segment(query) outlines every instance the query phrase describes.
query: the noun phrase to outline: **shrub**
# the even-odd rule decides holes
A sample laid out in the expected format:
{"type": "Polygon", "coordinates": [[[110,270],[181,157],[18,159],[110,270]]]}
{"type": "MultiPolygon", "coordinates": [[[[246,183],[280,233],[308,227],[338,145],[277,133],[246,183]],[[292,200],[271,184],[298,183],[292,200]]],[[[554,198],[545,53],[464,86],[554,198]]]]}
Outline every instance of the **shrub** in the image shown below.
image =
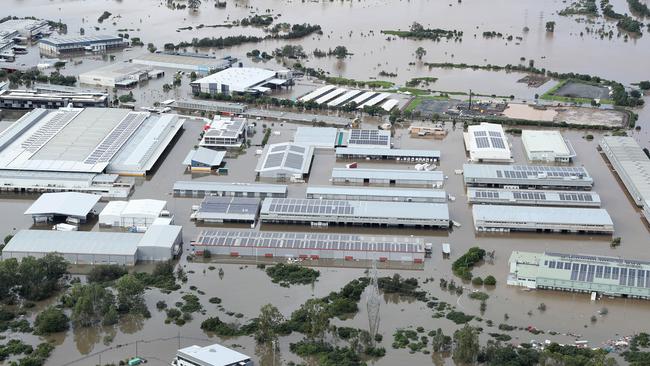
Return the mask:
{"type": "Polygon", "coordinates": [[[485,279],[483,283],[487,286],[495,286],[497,282],[494,276],[490,275],[488,275],[485,279]]]}
{"type": "Polygon", "coordinates": [[[484,282],[482,278],[477,276],[477,277],[472,278],[472,284],[476,286],[482,286],[484,282]]]}

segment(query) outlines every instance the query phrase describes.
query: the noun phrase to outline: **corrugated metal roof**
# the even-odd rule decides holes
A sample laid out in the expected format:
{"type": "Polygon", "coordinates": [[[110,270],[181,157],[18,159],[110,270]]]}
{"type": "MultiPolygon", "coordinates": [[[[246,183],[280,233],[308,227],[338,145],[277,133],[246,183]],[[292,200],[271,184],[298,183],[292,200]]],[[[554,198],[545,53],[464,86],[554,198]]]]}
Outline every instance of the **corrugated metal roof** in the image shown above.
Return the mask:
{"type": "Polygon", "coordinates": [[[44,193],[25,211],[24,215],[43,215],[52,214],[69,216],[84,217],[90,212],[100,199],[100,195],[73,192],[60,192],[56,193],[44,193]]]}
{"type": "Polygon", "coordinates": [[[312,194],[316,195],[323,194],[342,194],[358,196],[375,196],[398,197],[414,197],[427,198],[446,199],[446,193],[444,190],[426,189],[411,189],[389,188],[362,187],[320,186],[308,186],[307,189],[306,194],[312,194]]]}
{"type": "Polygon", "coordinates": [[[480,221],[488,222],[493,221],[504,222],[547,223],[556,223],[582,225],[598,225],[613,226],[611,218],[605,209],[591,208],[544,207],[523,206],[483,205],[473,205],[472,211],[475,222],[480,221]]]}
{"type": "Polygon", "coordinates": [[[177,355],[190,360],[198,364],[213,365],[235,365],[240,362],[244,362],[250,359],[250,357],[230,349],[217,344],[204,347],[200,347],[195,345],[178,350],[177,355]]]}
{"type": "Polygon", "coordinates": [[[404,149],[376,148],[346,147],[340,147],[336,149],[336,155],[352,155],[375,156],[402,157],[409,157],[437,159],[440,158],[440,150],[426,150],[404,149]]]}
{"type": "Polygon", "coordinates": [[[295,133],[293,141],[297,144],[319,147],[334,148],[338,132],[338,128],[328,127],[298,127],[295,133]]]}
{"type": "Polygon", "coordinates": [[[89,232],[75,231],[69,232],[49,230],[20,230],[5,247],[2,251],[9,252],[32,253],[50,253],[54,252],[76,254],[115,255],[126,255],[131,256],[136,254],[137,246],[143,235],[138,233],[98,232],[89,232]]]}
{"type": "Polygon", "coordinates": [[[217,166],[221,165],[226,153],[225,151],[219,151],[200,147],[197,149],[192,149],[185,158],[182,165],[191,165],[193,161],[206,165],[211,166],[217,166]]]}
{"type": "Polygon", "coordinates": [[[286,194],[287,192],[287,185],[271,184],[241,183],[228,183],[204,181],[178,181],[174,183],[173,189],[174,191],[181,190],[193,190],[227,192],[263,193],[286,194]]]}
{"type": "Polygon", "coordinates": [[[625,136],[607,136],[602,139],[600,144],[624,182],[636,202],[640,206],[646,205],[646,202],[650,202],[650,160],[641,147],[634,138],[625,136]]]}
{"type": "Polygon", "coordinates": [[[266,146],[255,170],[260,173],[278,171],[287,171],[298,174],[307,174],[310,170],[313,154],[314,147],[310,146],[288,143],[280,143],[276,144],[270,144],[266,146]]]}
{"type": "Polygon", "coordinates": [[[408,180],[431,182],[429,181],[439,182],[444,180],[444,173],[437,171],[398,170],[384,169],[360,169],[334,168],[332,171],[332,178],[349,178],[364,179],[362,178],[377,179],[408,180]]]}
{"type": "Polygon", "coordinates": [[[181,235],[182,227],[177,225],[151,225],[142,236],[137,246],[140,247],[160,247],[171,248],[174,244],[176,239],[181,235]]]}

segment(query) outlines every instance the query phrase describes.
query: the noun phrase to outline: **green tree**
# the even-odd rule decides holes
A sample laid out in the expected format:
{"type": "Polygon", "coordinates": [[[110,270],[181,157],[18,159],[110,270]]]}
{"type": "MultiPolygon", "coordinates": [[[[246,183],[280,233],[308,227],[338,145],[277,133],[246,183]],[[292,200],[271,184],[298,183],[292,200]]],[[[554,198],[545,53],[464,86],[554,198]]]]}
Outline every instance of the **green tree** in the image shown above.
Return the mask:
{"type": "Polygon", "coordinates": [[[200,7],[201,3],[201,1],[199,0],[188,0],[188,2],[187,7],[195,11],[200,7]]]}
{"type": "Polygon", "coordinates": [[[276,307],[271,304],[267,304],[261,307],[257,323],[257,330],[255,334],[255,338],[258,343],[268,343],[277,341],[278,336],[277,333],[277,329],[285,320],[283,316],[276,307]]]}
{"type": "Polygon", "coordinates": [[[454,332],[453,341],[454,339],[453,360],[458,363],[471,364],[475,363],[480,350],[478,331],[467,324],[464,327],[454,332]]]}
{"type": "Polygon", "coordinates": [[[554,32],[554,28],[556,23],[553,21],[549,21],[545,23],[546,30],[547,32],[552,33],[554,32]]]}
{"type": "Polygon", "coordinates": [[[426,55],[427,51],[422,47],[418,47],[415,52],[416,57],[419,61],[420,60],[426,55]]]}
{"type": "Polygon", "coordinates": [[[346,58],[349,53],[348,52],[347,48],[344,46],[336,46],[335,48],[330,54],[335,56],[336,58],[341,59],[346,58]]]}
{"type": "Polygon", "coordinates": [[[145,314],[147,310],[144,298],[144,293],[145,287],[136,277],[130,274],[127,274],[119,279],[116,283],[118,311],[124,313],[134,313],[145,314]]]}
{"type": "Polygon", "coordinates": [[[16,275],[18,279],[18,291],[20,295],[29,300],[36,301],[46,299],[59,289],[59,281],[67,271],[67,264],[63,258],[57,254],[51,253],[41,258],[27,257],[23,258],[18,266],[16,275]]]}
{"type": "Polygon", "coordinates": [[[72,308],[72,312],[71,317],[73,325],[77,327],[88,327],[96,324],[105,322],[105,317],[111,309],[115,310],[115,299],[113,293],[97,283],[84,285],[80,284],[74,284],[68,295],[63,298],[64,306],[72,308]]]}
{"type": "Polygon", "coordinates": [[[484,285],[488,286],[492,286],[496,285],[497,282],[494,276],[490,275],[489,275],[485,277],[484,281],[484,285]]]}
{"type": "Polygon", "coordinates": [[[37,315],[34,324],[35,334],[44,335],[60,332],[67,330],[69,326],[69,318],[60,309],[50,306],[37,315]]]}

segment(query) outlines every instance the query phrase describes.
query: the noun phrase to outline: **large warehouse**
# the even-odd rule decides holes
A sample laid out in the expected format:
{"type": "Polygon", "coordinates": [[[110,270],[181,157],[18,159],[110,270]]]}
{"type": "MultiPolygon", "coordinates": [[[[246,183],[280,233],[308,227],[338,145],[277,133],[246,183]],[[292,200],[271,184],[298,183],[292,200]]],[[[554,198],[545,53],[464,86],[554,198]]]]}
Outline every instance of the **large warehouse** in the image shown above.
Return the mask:
{"type": "Polygon", "coordinates": [[[127,47],[129,43],[122,38],[117,36],[103,35],[85,35],[83,36],[53,36],[39,40],[39,49],[44,53],[56,55],[63,53],[80,52],[88,51],[97,52],[105,51],[127,47]]]}
{"type": "Polygon", "coordinates": [[[600,146],[628,191],[637,206],[642,207],[646,219],[650,222],[650,160],[638,143],[631,137],[606,136],[600,141],[600,146]]]}
{"type": "Polygon", "coordinates": [[[80,84],[95,85],[111,88],[118,87],[128,87],[136,85],[151,78],[164,75],[163,71],[154,71],[152,68],[127,62],[120,62],[107,65],[94,70],[79,74],[79,80],[80,84]]]}
{"type": "Polygon", "coordinates": [[[560,132],[555,130],[523,130],[521,138],[528,160],[533,162],[558,163],[569,163],[577,156],[570,142],[564,138],[560,132]]]}
{"type": "Polygon", "coordinates": [[[129,192],[133,186],[120,184],[117,175],[105,174],[110,173],[131,176],[144,176],[151,170],[170,143],[182,127],[185,119],[173,114],[158,115],[147,112],[135,112],[124,109],[100,108],[62,108],[57,110],[36,109],[28,113],[0,133],[0,186],[4,190],[24,191],[46,187],[48,191],[62,191],[67,190],[94,193],[91,186],[102,185],[129,192]],[[81,186],[67,182],[83,180],[81,186]]]}
{"type": "Polygon", "coordinates": [[[292,80],[291,72],[287,70],[275,71],[260,68],[240,67],[231,67],[191,82],[192,93],[197,93],[220,94],[228,95],[235,94],[255,94],[266,93],[274,89],[290,84],[292,80]]]}
{"type": "Polygon", "coordinates": [[[423,186],[437,188],[442,187],[444,182],[444,174],[439,171],[396,170],[386,169],[360,169],[334,168],[332,171],[332,182],[335,184],[351,184],[366,185],[370,184],[383,185],[402,185],[423,186]]]}
{"type": "Polygon", "coordinates": [[[259,219],[264,223],[296,223],[303,224],[387,226],[403,226],[449,228],[449,212],[447,204],[437,203],[421,203],[374,201],[317,200],[312,199],[268,198],[263,201],[259,219]]]}
{"type": "Polygon", "coordinates": [[[108,95],[104,93],[78,92],[73,93],[63,92],[42,92],[31,90],[0,90],[0,109],[33,109],[37,108],[56,109],[68,106],[72,104],[73,107],[83,108],[90,107],[108,107],[108,95]]]}
{"type": "Polygon", "coordinates": [[[440,150],[424,150],[402,149],[378,148],[366,148],[340,147],[336,149],[336,159],[348,159],[355,160],[359,159],[374,160],[394,160],[404,162],[409,162],[413,163],[418,162],[438,162],[440,159],[440,150]]]}
{"type": "Polygon", "coordinates": [[[467,194],[468,202],[474,204],[494,204],[517,205],[542,206],[590,207],[601,207],[601,202],[600,197],[596,192],[590,191],[558,191],[536,190],[496,189],[480,188],[467,188],[467,194]]]}
{"type": "Polygon", "coordinates": [[[237,197],[206,196],[196,211],[192,213],[191,218],[198,221],[208,223],[222,223],[226,222],[247,223],[252,223],[256,221],[259,211],[261,201],[259,198],[237,197]]]}
{"type": "Polygon", "coordinates": [[[495,162],[506,163],[513,162],[513,159],[509,143],[507,139],[502,126],[498,124],[484,123],[477,125],[472,125],[467,128],[468,132],[464,133],[464,140],[466,149],[469,154],[470,161],[475,162],[495,162]]]}
{"type": "Polygon", "coordinates": [[[150,227],[157,218],[171,216],[166,210],[167,202],[162,200],[144,199],[126,201],[109,201],[99,215],[99,222],[102,226],[130,228],[135,227],[150,227]]]}
{"type": "Polygon", "coordinates": [[[420,202],[443,203],[447,203],[447,195],[445,191],[441,190],[410,188],[412,189],[398,188],[364,187],[321,186],[307,186],[306,197],[310,199],[344,200],[383,201],[410,202],[420,202]]]}
{"type": "Polygon", "coordinates": [[[633,259],[627,259],[594,255],[554,253],[538,253],[513,251],[509,260],[509,273],[507,281],[507,285],[520,286],[535,289],[544,289],[575,292],[596,293],[600,295],[609,296],[650,299],[650,262],[633,259]]]}
{"type": "Polygon", "coordinates": [[[231,66],[234,61],[231,57],[221,58],[216,58],[210,55],[193,53],[178,53],[159,52],[155,53],[145,53],[132,60],[133,63],[161,68],[168,68],[176,70],[182,70],[204,74],[225,69],[231,66]]]}
{"type": "Polygon", "coordinates": [[[289,143],[278,143],[276,144],[267,144],[265,147],[255,170],[260,178],[269,178],[281,181],[294,177],[304,178],[308,176],[311,169],[311,165],[313,160],[314,150],[314,146],[305,146],[289,143]]]}
{"type": "Polygon", "coordinates": [[[194,180],[196,181],[178,181],[174,183],[173,190],[174,196],[181,197],[194,197],[201,198],[209,195],[224,196],[247,197],[255,197],[264,198],[268,197],[283,198],[287,197],[288,188],[286,185],[272,184],[242,183],[230,183],[194,180]]]}
{"type": "Polygon", "coordinates": [[[163,261],[171,259],[179,253],[182,242],[182,226],[164,225],[155,225],[143,234],[137,233],[100,232],[37,230],[20,230],[2,250],[2,259],[15,258],[20,259],[29,256],[42,257],[49,253],[60,253],[70,264],[110,264],[133,265],[139,261],[163,261]]]}
{"type": "Polygon", "coordinates": [[[422,239],[414,237],[367,236],[354,234],[278,232],[232,231],[203,230],[192,244],[192,249],[197,255],[201,255],[205,250],[209,250],[211,254],[233,256],[237,257],[242,256],[273,258],[296,258],[317,260],[322,259],[356,260],[396,261],[422,263],[425,255],[424,243],[422,239]]]}
{"type": "Polygon", "coordinates": [[[589,233],[612,234],[614,230],[614,226],[610,216],[605,209],[595,208],[542,207],[524,206],[482,205],[473,205],[472,210],[475,230],[481,232],[535,231],[540,232],[577,233],[589,233]]]}
{"type": "Polygon", "coordinates": [[[517,165],[463,164],[463,169],[464,181],[467,187],[481,187],[502,188],[506,186],[519,188],[546,189],[589,190],[593,187],[593,180],[585,168],[581,167],[543,166],[517,165]]]}

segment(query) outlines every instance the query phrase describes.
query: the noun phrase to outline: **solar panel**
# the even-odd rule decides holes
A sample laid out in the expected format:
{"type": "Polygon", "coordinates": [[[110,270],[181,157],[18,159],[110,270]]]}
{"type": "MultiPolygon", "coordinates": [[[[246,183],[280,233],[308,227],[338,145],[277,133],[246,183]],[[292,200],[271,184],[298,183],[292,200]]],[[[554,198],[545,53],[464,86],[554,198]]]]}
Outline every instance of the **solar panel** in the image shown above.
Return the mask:
{"type": "Polygon", "coordinates": [[[503,149],[505,149],[505,145],[502,139],[500,138],[491,137],[492,146],[496,148],[503,149]]]}
{"type": "Polygon", "coordinates": [[[488,148],[490,147],[489,140],[487,137],[480,137],[476,138],[476,143],[478,148],[488,148]]]}
{"type": "Polygon", "coordinates": [[[474,131],[475,138],[476,137],[478,137],[487,136],[487,135],[486,131],[474,131]]]}
{"type": "Polygon", "coordinates": [[[283,161],[284,155],[283,153],[274,153],[272,154],[268,154],[264,166],[265,170],[267,168],[274,168],[279,167],[281,166],[283,161]]]}

